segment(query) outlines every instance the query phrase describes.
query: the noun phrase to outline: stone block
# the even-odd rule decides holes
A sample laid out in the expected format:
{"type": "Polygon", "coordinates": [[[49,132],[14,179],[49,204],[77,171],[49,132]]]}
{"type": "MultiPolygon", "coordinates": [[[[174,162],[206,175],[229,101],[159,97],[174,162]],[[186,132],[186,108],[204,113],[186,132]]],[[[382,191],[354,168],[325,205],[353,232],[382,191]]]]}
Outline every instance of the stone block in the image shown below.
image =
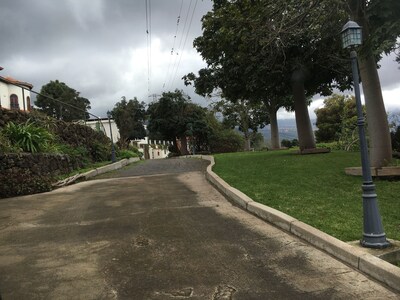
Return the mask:
{"type": "Polygon", "coordinates": [[[290,231],[292,221],[293,222],[298,220],[288,215],[277,210],[257,202],[252,201],[247,204],[247,210],[252,213],[264,220],[275,225],[276,226],[287,231],[290,231]]]}
{"type": "Polygon", "coordinates": [[[359,270],[382,282],[383,282],[395,290],[400,291],[400,268],[393,265],[381,259],[369,254],[365,254],[360,257],[359,266],[359,270]]]}
{"type": "Polygon", "coordinates": [[[325,233],[311,226],[300,221],[295,221],[291,223],[290,232],[302,239],[306,240],[311,244],[356,268],[358,269],[359,257],[365,254],[358,249],[325,233]]]}

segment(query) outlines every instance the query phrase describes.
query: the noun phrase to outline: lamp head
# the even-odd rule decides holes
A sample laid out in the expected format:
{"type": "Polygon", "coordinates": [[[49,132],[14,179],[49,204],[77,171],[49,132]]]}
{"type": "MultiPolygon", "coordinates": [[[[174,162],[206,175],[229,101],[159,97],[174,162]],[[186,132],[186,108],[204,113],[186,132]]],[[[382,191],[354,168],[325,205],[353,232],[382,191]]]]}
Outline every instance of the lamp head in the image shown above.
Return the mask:
{"type": "Polygon", "coordinates": [[[343,27],[341,32],[342,38],[343,48],[347,48],[362,44],[362,27],[357,24],[356,22],[352,21],[348,21],[343,27]]]}

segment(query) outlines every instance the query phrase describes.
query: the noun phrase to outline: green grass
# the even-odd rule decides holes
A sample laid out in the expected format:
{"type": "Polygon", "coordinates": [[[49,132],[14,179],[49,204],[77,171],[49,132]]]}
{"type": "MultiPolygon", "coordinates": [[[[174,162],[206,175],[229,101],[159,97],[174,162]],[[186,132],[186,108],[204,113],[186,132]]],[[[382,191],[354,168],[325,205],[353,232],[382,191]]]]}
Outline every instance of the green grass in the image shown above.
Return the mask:
{"type": "MultiPolygon", "coordinates": [[[[223,154],[215,155],[216,164],[213,170],[222,178],[231,185],[237,188],[256,201],[277,209],[344,241],[350,241],[360,239],[362,235],[362,214],[361,177],[349,176],[344,173],[345,167],[355,167],[361,165],[359,153],[335,151],[327,154],[309,155],[297,155],[285,150],[279,151],[223,154]]],[[[376,180],[375,181],[378,197],[378,201],[385,231],[388,238],[400,240],[400,181],[376,180]]]]}

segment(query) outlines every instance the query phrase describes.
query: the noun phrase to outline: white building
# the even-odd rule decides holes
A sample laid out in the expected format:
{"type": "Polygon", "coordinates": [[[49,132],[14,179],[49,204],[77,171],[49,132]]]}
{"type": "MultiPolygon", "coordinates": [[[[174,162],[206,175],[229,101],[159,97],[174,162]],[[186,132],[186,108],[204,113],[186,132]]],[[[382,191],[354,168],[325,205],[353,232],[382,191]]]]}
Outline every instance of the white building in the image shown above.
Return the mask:
{"type": "MultiPolygon", "coordinates": [[[[136,146],[142,152],[145,159],[160,159],[168,157],[169,152],[168,147],[172,142],[166,141],[153,141],[148,139],[148,136],[143,139],[131,141],[132,144],[136,146]]],[[[110,122],[109,124],[108,118],[103,118],[99,119],[91,119],[86,121],[86,125],[90,127],[95,130],[103,132],[107,137],[111,139],[111,134],[112,132],[112,138],[114,143],[118,142],[120,138],[120,134],[117,126],[114,120],[110,118],[110,122]],[[111,123],[111,132],[110,130],[110,123],[111,123]]],[[[145,127],[146,130],[146,124],[145,127]]]]}
{"type": "Polygon", "coordinates": [[[33,85],[29,83],[20,81],[10,77],[0,77],[0,107],[13,110],[17,110],[30,111],[32,104],[31,105],[30,91],[33,87],[33,85]],[[13,85],[15,84],[20,86],[13,85]]]}
{"type": "Polygon", "coordinates": [[[101,131],[102,132],[108,137],[111,139],[111,134],[112,132],[112,137],[113,143],[116,143],[120,138],[120,134],[116,124],[114,120],[112,119],[111,118],[109,123],[108,118],[101,118],[99,119],[91,119],[86,121],[86,125],[97,131],[101,131]],[[111,131],[110,128],[110,123],[111,125],[111,131]]]}

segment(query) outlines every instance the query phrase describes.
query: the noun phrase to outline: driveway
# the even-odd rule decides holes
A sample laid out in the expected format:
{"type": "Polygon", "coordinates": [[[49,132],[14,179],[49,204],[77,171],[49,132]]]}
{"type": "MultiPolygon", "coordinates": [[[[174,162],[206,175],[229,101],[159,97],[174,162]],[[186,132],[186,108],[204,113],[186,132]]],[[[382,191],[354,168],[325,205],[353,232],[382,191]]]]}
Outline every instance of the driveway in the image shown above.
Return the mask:
{"type": "Polygon", "coordinates": [[[77,184],[48,193],[0,200],[0,291],[4,299],[259,299],[400,299],[398,295],[306,243],[272,226],[232,205],[205,180],[204,175],[207,162],[197,159],[171,159],[142,162],[103,176],[112,178],[94,180],[77,184]]]}

